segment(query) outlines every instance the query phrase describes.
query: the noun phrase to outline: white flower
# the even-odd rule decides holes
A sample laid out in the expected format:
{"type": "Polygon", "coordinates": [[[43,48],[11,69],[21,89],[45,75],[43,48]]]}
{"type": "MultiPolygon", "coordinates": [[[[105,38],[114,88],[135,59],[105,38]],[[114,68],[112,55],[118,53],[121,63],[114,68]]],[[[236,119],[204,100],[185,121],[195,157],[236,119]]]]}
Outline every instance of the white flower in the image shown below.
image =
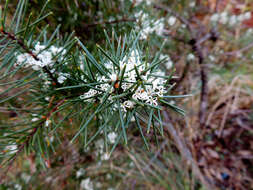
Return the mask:
{"type": "Polygon", "coordinates": [[[103,155],[102,153],[101,160],[109,160],[110,157],[109,153],[104,153],[103,155]]]}
{"type": "Polygon", "coordinates": [[[48,127],[50,125],[51,121],[52,120],[47,119],[45,123],[45,127],[48,127]]]}
{"type": "Polygon", "coordinates": [[[222,24],[226,24],[228,21],[228,13],[226,12],[222,12],[220,15],[220,21],[222,24]]]}
{"type": "Polygon", "coordinates": [[[251,12],[248,12],[244,13],[244,19],[247,20],[251,18],[251,12]]]}
{"type": "Polygon", "coordinates": [[[220,15],[218,13],[216,13],[214,14],[210,17],[210,19],[213,23],[214,22],[218,22],[220,15]]]}
{"type": "Polygon", "coordinates": [[[12,144],[14,145],[9,145],[5,147],[5,150],[11,154],[16,153],[18,150],[18,148],[16,144],[12,144]]]}
{"type": "Polygon", "coordinates": [[[196,4],[195,1],[193,1],[189,3],[189,7],[195,7],[196,4]]]}
{"type": "Polygon", "coordinates": [[[238,21],[242,22],[244,19],[245,19],[243,14],[241,14],[237,16],[238,21]]]}
{"type": "Polygon", "coordinates": [[[76,173],[76,178],[79,178],[85,174],[85,170],[82,168],[80,168],[76,173]]]}
{"type": "Polygon", "coordinates": [[[190,61],[194,60],[195,58],[194,54],[191,53],[187,55],[187,60],[190,61]]]}
{"type": "MultiPolygon", "coordinates": [[[[147,68],[149,67],[150,63],[143,62],[140,53],[135,49],[134,49],[123,57],[119,62],[120,66],[120,70],[116,72],[113,67],[111,62],[106,62],[105,67],[111,71],[109,80],[103,76],[97,76],[97,81],[103,84],[97,84],[94,88],[104,90],[102,91],[107,92],[110,87],[109,97],[108,97],[107,101],[112,102],[114,95],[115,87],[111,87],[111,81],[117,80],[117,76],[119,71],[121,71],[125,68],[124,76],[124,80],[122,81],[121,86],[122,93],[128,92],[132,93],[132,97],[126,97],[129,98],[120,103],[120,107],[125,113],[129,109],[133,109],[135,105],[135,101],[132,101],[131,98],[138,101],[152,105],[158,105],[157,96],[162,97],[165,92],[164,85],[167,80],[161,77],[166,75],[164,72],[157,69],[155,70],[143,72],[147,68]],[[140,85],[137,89],[133,87],[140,79],[137,73],[142,73],[141,74],[141,80],[143,81],[143,85],[140,85]],[[157,78],[155,75],[162,76],[157,78]],[[145,85],[145,87],[142,86],[145,85]]],[[[89,91],[80,96],[80,99],[90,102],[94,100],[93,96],[96,96],[102,102],[102,97],[98,96],[102,92],[92,89],[89,90],[89,91]]],[[[171,68],[173,63],[169,57],[170,56],[165,56],[161,55],[161,58],[166,57],[168,62],[165,65],[168,69],[171,68]]],[[[120,108],[115,104],[113,104],[113,110],[115,111],[120,108]]],[[[102,155],[103,150],[98,149],[102,155]]]]}
{"type": "Polygon", "coordinates": [[[117,76],[114,72],[112,75],[111,73],[110,79],[111,77],[111,81],[113,81],[113,82],[117,80],[117,76]]]}
{"type": "Polygon", "coordinates": [[[21,177],[24,181],[26,184],[30,181],[31,177],[32,176],[25,174],[27,173],[23,173],[22,172],[21,177]]]}
{"type": "Polygon", "coordinates": [[[215,57],[213,55],[209,55],[208,57],[210,60],[210,61],[214,62],[215,61],[215,57]]]}
{"type": "Polygon", "coordinates": [[[114,132],[110,132],[108,135],[109,142],[112,144],[114,144],[116,140],[117,136],[118,135],[114,132]]]}
{"type": "Polygon", "coordinates": [[[135,164],[131,161],[129,165],[131,168],[135,167],[135,164]]]}
{"type": "Polygon", "coordinates": [[[233,26],[238,23],[238,20],[236,15],[232,15],[229,20],[229,25],[233,26]]]}
{"type": "Polygon", "coordinates": [[[102,184],[99,182],[96,183],[96,188],[101,189],[102,188],[102,184]]]}
{"type": "Polygon", "coordinates": [[[136,12],[135,16],[139,21],[140,24],[141,22],[141,26],[137,25],[136,26],[136,30],[140,30],[140,39],[147,39],[148,35],[154,32],[158,35],[162,35],[163,34],[164,26],[164,19],[159,19],[155,21],[150,18],[149,19],[149,15],[141,11],[137,13],[136,12]]]}
{"type": "Polygon", "coordinates": [[[27,53],[25,53],[17,55],[16,60],[16,66],[22,65],[22,67],[27,67],[31,66],[33,70],[39,70],[43,67],[48,66],[52,66],[53,62],[54,63],[53,56],[61,52],[61,53],[63,56],[66,52],[66,50],[61,47],[58,47],[52,46],[49,48],[45,49],[46,47],[45,45],[41,45],[39,41],[38,43],[36,43],[33,51],[32,52],[38,59],[38,60],[36,59],[31,55],[27,53]]]}
{"type": "Polygon", "coordinates": [[[65,73],[59,73],[59,77],[58,75],[57,81],[61,84],[65,82],[64,81],[68,78],[67,77],[71,76],[69,74],[65,73]]]}
{"type": "MultiPolygon", "coordinates": [[[[152,2],[152,0],[136,0],[134,1],[136,5],[138,5],[144,2],[145,3],[148,5],[150,5],[152,2]]],[[[133,0],[130,1],[133,2],[133,0]]]]}
{"type": "Polygon", "coordinates": [[[16,190],[22,190],[22,186],[19,184],[15,184],[14,187],[16,190]]]}
{"type": "Polygon", "coordinates": [[[176,17],[172,16],[170,16],[168,20],[168,24],[171,26],[173,26],[176,22],[177,18],[176,20],[176,17]]]}
{"type": "Polygon", "coordinates": [[[106,179],[108,180],[112,179],[112,175],[109,173],[106,174],[106,179]]]}
{"type": "Polygon", "coordinates": [[[39,118],[34,118],[30,121],[34,122],[39,120],[39,118]]]}
{"type": "Polygon", "coordinates": [[[82,180],[80,186],[81,189],[86,190],[93,190],[93,184],[90,179],[91,178],[87,178],[87,179],[82,180]]]}

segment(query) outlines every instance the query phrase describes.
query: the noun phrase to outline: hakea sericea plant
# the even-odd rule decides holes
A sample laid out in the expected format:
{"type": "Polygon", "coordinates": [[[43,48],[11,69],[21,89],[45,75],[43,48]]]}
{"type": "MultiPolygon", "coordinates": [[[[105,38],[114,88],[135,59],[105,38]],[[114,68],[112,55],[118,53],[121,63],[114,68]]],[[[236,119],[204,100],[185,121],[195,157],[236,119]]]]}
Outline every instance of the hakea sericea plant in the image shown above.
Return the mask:
{"type": "MultiPolygon", "coordinates": [[[[183,110],[172,104],[166,101],[166,98],[171,98],[174,96],[168,96],[169,90],[172,86],[169,81],[172,76],[171,72],[167,77],[165,72],[160,70],[160,64],[166,60],[158,60],[159,54],[150,62],[143,56],[138,44],[138,37],[133,33],[131,33],[129,38],[124,38],[123,42],[116,36],[113,37],[119,40],[116,49],[107,34],[108,43],[111,49],[107,52],[98,45],[97,46],[101,53],[99,62],[98,63],[83,44],[78,40],[85,53],[83,60],[86,60],[87,68],[83,68],[92,79],[92,83],[82,85],[90,88],[80,95],[80,100],[94,108],[91,115],[80,128],[74,139],[83,131],[88,127],[88,125],[95,116],[100,119],[105,118],[99,129],[100,132],[107,126],[114,126],[116,127],[110,130],[120,130],[119,141],[122,135],[126,144],[127,142],[127,130],[131,121],[135,121],[136,125],[139,129],[145,143],[147,147],[148,144],[144,134],[144,128],[149,134],[151,127],[162,123],[162,119],[160,113],[165,105],[183,114],[183,110]],[[90,63],[98,69],[95,75],[89,68],[90,63]],[[141,125],[139,121],[146,122],[146,126],[141,125]]],[[[162,124],[156,129],[162,133],[163,133],[162,124]]],[[[72,88],[70,87],[64,87],[60,89],[72,88]]]]}
{"type": "MultiPolygon", "coordinates": [[[[1,157],[15,158],[21,151],[35,152],[41,160],[49,160],[49,153],[54,150],[69,129],[71,124],[71,132],[72,142],[78,139],[86,147],[103,133],[107,153],[106,158],[113,152],[118,143],[123,142],[127,143],[127,135],[133,127],[137,128],[147,148],[148,148],[148,140],[145,135],[152,130],[155,135],[159,132],[163,134],[162,116],[161,112],[167,107],[183,115],[183,110],[170,103],[171,98],[184,96],[170,96],[169,93],[172,86],[170,80],[173,74],[171,70],[161,71],[160,66],[166,62],[166,58],[160,60],[160,52],[152,59],[144,54],[138,40],[141,35],[131,32],[123,37],[117,36],[113,30],[111,39],[105,31],[106,43],[106,48],[104,49],[97,45],[97,50],[91,53],[79,39],[70,35],[60,39],[59,26],[49,38],[46,28],[36,33],[36,25],[50,14],[46,14],[29,25],[24,23],[18,27],[8,27],[3,21],[0,32],[0,36],[3,44],[0,48],[1,70],[0,85],[4,85],[8,88],[0,94],[5,96],[0,103],[8,109],[20,115],[18,122],[1,123],[1,157]],[[11,96],[7,95],[13,89],[18,90],[11,96]],[[15,106],[22,102],[21,109],[15,106]],[[14,75],[20,79],[13,81],[14,75]],[[109,144],[113,145],[109,154],[109,144]]],[[[22,3],[28,3],[24,0],[19,2],[19,8],[16,15],[23,15],[22,3]]],[[[21,21],[14,17],[14,20],[21,21]]]]}

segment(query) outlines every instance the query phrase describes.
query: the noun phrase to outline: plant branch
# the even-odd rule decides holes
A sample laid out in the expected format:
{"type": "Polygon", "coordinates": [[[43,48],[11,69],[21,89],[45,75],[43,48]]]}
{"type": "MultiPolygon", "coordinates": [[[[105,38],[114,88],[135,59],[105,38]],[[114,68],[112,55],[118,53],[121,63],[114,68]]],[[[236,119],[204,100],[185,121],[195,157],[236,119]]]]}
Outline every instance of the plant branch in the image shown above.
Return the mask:
{"type": "MultiPolygon", "coordinates": [[[[14,162],[20,153],[24,150],[25,146],[27,146],[29,142],[33,137],[35,135],[39,128],[43,127],[45,121],[49,119],[54,112],[58,110],[57,109],[65,102],[65,99],[63,99],[59,101],[55,107],[53,107],[51,111],[44,117],[43,116],[43,121],[40,122],[38,126],[34,127],[33,129],[28,136],[27,136],[25,141],[19,146],[17,151],[11,160],[7,169],[6,168],[6,172],[8,172],[12,166],[14,162]]],[[[49,108],[51,105],[52,104],[49,104],[49,108]]],[[[2,179],[4,178],[1,175],[2,179]]],[[[1,185],[1,181],[0,179],[0,183],[1,185]]]]}
{"type": "MultiPolygon", "coordinates": [[[[16,41],[23,50],[31,56],[37,61],[41,60],[37,57],[37,55],[32,52],[24,43],[23,41],[19,39],[13,34],[9,32],[7,32],[2,28],[0,28],[0,33],[1,33],[6,36],[13,41],[16,41]]],[[[44,72],[48,74],[51,79],[55,84],[55,85],[59,87],[60,85],[58,81],[57,80],[46,66],[45,66],[42,68],[44,72]]]]}

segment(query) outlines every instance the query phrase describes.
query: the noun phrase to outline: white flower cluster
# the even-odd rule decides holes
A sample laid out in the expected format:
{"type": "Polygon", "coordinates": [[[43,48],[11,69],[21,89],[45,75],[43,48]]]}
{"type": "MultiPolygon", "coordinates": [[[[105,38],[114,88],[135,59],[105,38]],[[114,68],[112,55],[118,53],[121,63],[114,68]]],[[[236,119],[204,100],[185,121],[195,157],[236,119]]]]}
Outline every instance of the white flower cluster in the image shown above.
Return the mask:
{"type": "Polygon", "coordinates": [[[172,16],[170,16],[168,20],[168,24],[171,26],[173,26],[176,22],[177,21],[176,17],[172,16]]]}
{"type": "Polygon", "coordinates": [[[251,18],[251,12],[247,12],[237,15],[229,15],[228,12],[220,12],[222,13],[217,13],[213,14],[210,18],[211,22],[217,23],[218,22],[222,24],[227,24],[231,26],[235,26],[235,25],[239,24],[245,20],[247,20],[251,18]]]}
{"type": "Polygon", "coordinates": [[[145,4],[150,5],[152,2],[152,0],[131,0],[131,2],[135,2],[135,5],[138,5],[142,3],[147,3],[145,4]]]}
{"type": "Polygon", "coordinates": [[[85,190],[93,190],[94,188],[93,189],[93,184],[91,180],[89,179],[91,178],[86,178],[88,179],[83,179],[80,184],[80,189],[85,190]]]}
{"type": "Polygon", "coordinates": [[[135,13],[135,17],[139,20],[138,21],[141,25],[142,26],[136,25],[136,30],[141,32],[140,35],[140,39],[145,40],[143,39],[147,39],[148,35],[154,32],[158,35],[160,36],[164,33],[163,32],[165,26],[164,23],[164,19],[162,18],[155,21],[150,18],[148,14],[144,13],[141,11],[136,14],[135,13]]]}
{"type": "MultiPolygon", "coordinates": [[[[157,98],[162,97],[165,92],[164,84],[166,81],[165,79],[158,76],[165,76],[164,72],[159,71],[157,72],[150,73],[150,70],[143,73],[142,72],[150,66],[149,62],[146,64],[142,64],[140,55],[137,51],[133,50],[130,54],[125,56],[120,62],[120,74],[122,73],[125,67],[124,77],[123,75],[124,79],[120,87],[123,91],[123,93],[129,92],[131,96],[128,100],[124,100],[120,106],[126,113],[128,109],[135,107],[135,102],[138,101],[151,105],[158,106],[157,98]],[[139,79],[137,73],[135,69],[137,69],[139,73],[142,73],[141,75],[142,85],[139,85],[137,89],[134,87],[133,89],[133,85],[137,85],[139,79]]],[[[104,77],[98,77],[98,82],[103,83],[95,87],[102,90],[102,92],[94,89],[91,89],[87,92],[80,96],[80,99],[87,101],[92,101],[92,97],[96,96],[100,94],[104,91],[108,91],[110,85],[109,83],[113,81],[118,80],[118,76],[117,75],[118,71],[115,71],[112,62],[105,65],[111,73],[110,78],[112,79],[107,79],[103,76],[104,77]]],[[[111,88],[110,95],[108,100],[112,100],[113,88],[111,88]]]]}
{"type": "Polygon", "coordinates": [[[31,66],[34,70],[38,70],[43,67],[46,66],[52,66],[54,62],[53,60],[54,56],[60,53],[63,55],[66,53],[66,50],[61,47],[58,47],[52,46],[49,48],[47,50],[45,45],[41,45],[39,41],[35,46],[33,51],[31,52],[35,55],[36,55],[39,60],[37,60],[31,55],[27,53],[19,54],[17,57],[17,59],[16,66],[21,65],[25,67],[27,67],[31,66]],[[23,64],[25,65],[22,65],[23,64]]]}
{"type": "Polygon", "coordinates": [[[187,55],[187,61],[193,61],[195,59],[195,55],[191,53],[187,55]]]}
{"type": "Polygon", "coordinates": [[[82,168],[80,168],[76,173],[76,178],[79,178],[85,174],[85,170],[82,168]]]}
{"type": "MultiPolygon", "coordinates": [[[[53,45],[48,48],[44,45],[41,45],[39,41],[35,46],[33,51],[32,52],[38,59],[37,61],[32,55],[28,53],[24,53],[17,55],[16,60],[15,66],[21,66],[26,68],[28,67],[32,67],[32,69],[37,71],[46,66],[51,67],[53,67],[54,59],[56,55],[61,54],[61,57],[62,57],[66,54],[66,50],[62,47],[57,47],[53,45]]],[[[67,78],[70,75],[66,73],[57,72],[58,77],[57,79],[59,83],[63,83],[67,78]]],[[[49,70],[53,73],[55,73],[55,69],[53,69],[49,70]]],[[[60,58],[60,61],[63,61],[63,59],[64,58],[60,58]]]]}
{"type": "Polygon", "coordinates": [[[17,152],[18,150],[18,146],[15,144],[11,145],[9,145],[5,147],[5,151],[11,154],[13,154],[17,152]]]}
{"type": "Polygon", "coordinates": [[[112,144],[114,144],[116,140],[117,136],[118,135],[114,132],[110,132],[108,135],[109,142],[112,144]]]}

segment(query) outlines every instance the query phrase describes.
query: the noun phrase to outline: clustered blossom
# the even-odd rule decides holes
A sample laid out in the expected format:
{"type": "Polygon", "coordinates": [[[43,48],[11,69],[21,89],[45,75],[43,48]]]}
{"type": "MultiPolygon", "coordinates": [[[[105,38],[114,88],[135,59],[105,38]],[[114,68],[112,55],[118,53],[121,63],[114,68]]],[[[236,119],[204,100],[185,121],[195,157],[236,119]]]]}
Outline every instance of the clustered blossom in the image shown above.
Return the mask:
{"type": "Polygon", "coordinates": [[[237,15],[229,15],[228,12],[223,12],[219,13],[216,13],[211,16],[210,20],[215,23],[220,22],[222,24],[227,24],[231,26],[235,26],[235,25],[239,24],[245,20],[247,20],[251,18],[251,12],[247,12],[237,15]]]}
{"type": "Polygon", "coordinates": [[[61,47],[56,47],[52,45],[47,50],[45,45],[41,45],[39,41],[35,46],[33,51],[31,52],[39,59],[37,60],[31,55],[27,53],[20,54],[17,56],[17,60],[16,65],[21,65],[25,67],[27,67],[31,66],[34,70],[38,70],[43,67],[48,66],[53,66],[54,61],[53,58],[59,53],[61,53],[63,56],[66,52],[66,50],[61,47]],[[23,65],[21,64],[26,63],[23,65]]]}
{"type": "Polygon", "coordinates": [[[152,2],[152,0],[132,0],[130,1],[135,3],[135,5],[138,5],[144,2],[145,3],[148,5],[150,5],[152,2]]]}
{"type": "Polygon", "coordinates": [[[15,144],[11,145],[9,145],[5,147],[5,151],[11,154],[13,154],[17,152],[18,150],[18,146],[15,144]]]}
{"type": "Polygon", "coordinates": [[[172,16],[170,16],[168,20],[168,24],[171,26],[173,26],[176,22],[177,21],[176,17],[172,16]]]}
{"type": "Polygon", "coordinates": [[[141,25],[142,26],[137,25],[136,28],[139,32],[140,30],[140,39],[145,40],[143,39],[147,39],[148,35],[154,32],[159,36],[161,36],[165,27],[164,23],[164,19],[162,18],[155,21],[151,19],[150,19],[149,15],[141,11],[136,14],[135,13],[135,17],[139,20],[138,21],[141,25]]]}
{"type": "MultiPolygon", "coordinates": [[[[36,60],[35,57],[28,53],[22,53],[17,55],[16,60],[15,66],[21,66],[27,68],[27,67],[31,67],[32,69],[37,71],[43,68],[43,67],[47,67],[52,68],[54,64],[55,60],[54,60],[57,55],[61,53],[61,57],[62,57],[66,54],[66,50],[62,47],[57,47],[53,45],[47,48],[47,46],[45,45],[41,45],[40,42],[36,43],[33,51],[32,52],[37,58],[36,60]]],[[[53,73],[57,74],[58,78],[57,79],[59,83],[63,83],[67,78],[70,74],[59,72],[55,73],[55,69],[50,69],[51,73],[53,73]]],[[[60,61],[64,61],[64,59],[60,58],[60,61]]]]}
{"type": "MultiPolygon", "coordinates": [[[[120,72],[121,74],[125,68],[125,70],[121,86],[119,87],[123,92],[121,93],[129,93],[130,97],[126,100],[126,99],[120,103],[120,107],[122,108],[125,113],[128,109],[132,109],[135,105],[137,101],[150,105],[157,106],[158,104],[158,97],[162,97],[166,91],[164,85],[166,80],[160,76],[165,76],[164,72],[158,71],[153,71],[152,74],[149,70],[142,72],[151,65],[148,63],[144,64],[141,60],[140,54],[136,50],[132,50],[130,54],[125,56],[119,63],[120,72]],[[142,85],[136,86],[139,81],[141,77],[142,85]],[[136,68],[140,75],[139,77],[137,73],[136,68]]],[[[98,97],[102,95],[104,90],[106,93],[110,87],[111,82],[116,80],[120,77],[117,75],[118,71],[114,70],[113,64],[109,62],[109,63],[105,64],[106,68],[111,72],[109,80],[104,77],[106,76],[98,77],[98,82],[103,84],[96,85],[96,89],[91,89],[87,92],[80,96],[80,99],[91,102],[94,98],[91,97],[98,97]],[[95,90],[100,89],[101,91],[95,90]]],[[[110,93],[108,100],[111,101],[113,96],[116,95],[112,87],[109,93],[110,93]]]]}
{"type": "Polygon", "coordinates": [[[76,178],[79,178],[85,174],[85,170],[82,168],[80,168],[76,173],[76,178]]]}
{"type": "Polygon", "coordinates": [[[191,53],[187,55],[187,61],[193,61],[195,59],[195,55],[191,53]]]}
{"type": "Polygon", "coordinates": [[[83,179],[80,184],[80,189],[85,190],[93,190],[94,188],[93,189],[93,184],[91,180],[89,179],[91,178],[86,178],[88,179],[83,179]]]}
{"type": "Polygon", "coordinates": [[[112,144],[114,144],[116,140],[117,136],[118,135],[114,132],[110,132],[108,135],[109,142],[112,144]]]}

